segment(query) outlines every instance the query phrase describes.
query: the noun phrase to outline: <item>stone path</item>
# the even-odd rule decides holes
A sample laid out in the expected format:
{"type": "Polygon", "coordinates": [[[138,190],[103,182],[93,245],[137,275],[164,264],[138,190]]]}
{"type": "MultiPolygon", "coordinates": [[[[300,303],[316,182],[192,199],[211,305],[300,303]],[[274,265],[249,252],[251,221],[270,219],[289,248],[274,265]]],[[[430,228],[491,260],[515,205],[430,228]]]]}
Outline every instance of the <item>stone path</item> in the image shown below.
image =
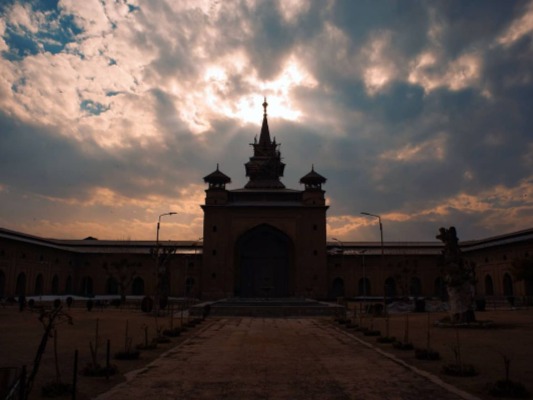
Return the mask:
{"type": "Polygon", "coordinates": [[[300,399],[304,400],[321,399],[421,399],[444,400],[461,398],[365,346],[323,320],[307,319],[223,318],[204,323],[197,334],[170,351],[126,382],[99,397],[100,400],[197,399],[300,399]]]}

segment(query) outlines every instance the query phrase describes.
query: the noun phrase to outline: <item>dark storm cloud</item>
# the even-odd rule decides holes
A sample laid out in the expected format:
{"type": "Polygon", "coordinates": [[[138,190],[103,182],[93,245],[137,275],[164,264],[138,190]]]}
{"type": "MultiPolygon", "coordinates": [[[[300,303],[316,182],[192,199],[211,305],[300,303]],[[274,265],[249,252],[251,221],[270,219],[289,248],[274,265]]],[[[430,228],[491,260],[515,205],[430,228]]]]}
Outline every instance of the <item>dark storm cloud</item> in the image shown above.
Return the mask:
{"type": "MultiPolygon", "coordinates": [[[[4,185],[16,191],[61,198],[87,199],[96,186],[133,199],[162,196],[184,202],[180,189],[197,184],[220,163],[220,169],[232,178],[232,190],[246,184],[244,165],[253,152],[249,145],[259,133],[262,110],[258,105],[256,125],[240,120],[239,102],[266,95],[284,96],[302,116],[294,122],[269,113],[271,136],[277,138],[287,167],[283,181],[287,187],[300,189],[299,179],[312,168],[328,179],[325,188],[332,205],[327,215],[355,220],[363,210],[390,216],[386,236],[393,241],[406,237],[433,240],[436,226],[457,224],[464,239],[486,236],[498,229],[515,229],[521,222],[493,223],[503,213],[502,198],[531,178],[533,112],[533,51],[531,31],[503,41],[510,28],[532,8],[529,2],[487,1],[483,2],[347,1],[311,2],[289,16],[283,7],[298,5],[264,1],[215,2],[205,9],[165,1],[142,2],[122,19],[108,3],[104,23],[77,3],[63,9],[61,17],[65,24],[56,31],[69,33],[56,49],[49,50],[55,56],[70,55],[67,64],[81,75],[73,97],[85,113],[64,124],[19,118],[16,110],[38,107],[29,100],[41,92],[33,69],[43,67],[7,57],[24,50],[12,40],[15,25],[7,25],[3,65],[15,103],[21,101],[20,107],[0,114],[0,194],[4,185]],[[299,83],[273,84],[284,72],[291,59],[309,76],[299,83]],[[127,77],[97,75],[103,64],[88,64],[102,55],[127,77]],[[485,204],[461,210],[460,196],[470,196],[485,204]],[[83,31],[73,30],[76,12],[88,14],[83,31]],[[97,139],[117,134],[119,145],[107,146],[97,139]],[[214,67],[223,70],[211,79],[204,76],[214,67]],[[89,31],[100,22],[105,33],[89,31]],[[87,85],[87,74],[95,81],[87,85]],[[75,133],[80,118],[83,126],[75,133]]],[[[347,229],[346,238],[374,237],[375,225],[347,229]]],[[[27,28],[21,40],[33,44],[38,36],[27,28]]],[[[37,44],[27,55],[48,56],[37,44]]],[[[515,199],[516,213],[523,215],[525,206],[515,199]]],[[[44,106],[35,116],[48,113],[44,106]]]]}
{"type": "Polygon", "coordinates": [[[503,2],[498,0],[480,1],[453,1],[435,2],[427,5],[435,12],[434,22],[442,26],[440,41],[442,45],[441,49],[445,52],[446,57],[456,57],[466,50],[472,50],[489,46],[494,39],[506,29],[514,18],[522,16],[528,7],[528,3],[524,1],[503,2]]]}
{"type": "MultiPolygon", "coordinates": [[[[78,144],[72,140],[56,136],[48,129],[18,121],[0,111],[0,126],[2,126],[2,133],[0,137],[0,174],[2,183],[21,188],[27,191],[34,191],[44,195],[57,196],[68,196],[75,192],[83,192],[83,188],[97,183],[97,179],[86,155],[81,150],[78,144]]],[[[101,165],[101,159],[96,161],[94,166],[101,165]]],[[[101,154],[96,157],[100,158],[101,154]]]]}
{"type": "Polygon", "coordinates": [[[78,141],[60,136],[46,128],[20,122],[0,112],[0,123],[3,132],[0,136],[0,182],[7,186],[48,197],[86,199],[92,195],[91,190],[97,187],[109,187],[118,193],[132,198],[152,194],[176,196],[181,183],[196,180],[200,182],[197,170],[209,164],[210,158],[190,133],[178,136],[166,146],[155,146],[149,149],[137,146],[128,146],[123,149],[106,150],[93,142],[84,142],[82,146],[78,141]],[[165,182],[175,183],[170,185],[165,182]]]}
{"type": "Polygon", "coordinates": [[[344,0],[334,2],[331,14],[333,23],[345,32],[351,39],[352,46],[350,50],[354,51],[375,33],[380,31],[389,30],[394,32],[394,47],[399,47],[408,54],[416,54],[427,42],[426,33],[429,27],[429,4],[417,1],[391,1],[377,2],[369,0],[357,1],[344,0]]]}

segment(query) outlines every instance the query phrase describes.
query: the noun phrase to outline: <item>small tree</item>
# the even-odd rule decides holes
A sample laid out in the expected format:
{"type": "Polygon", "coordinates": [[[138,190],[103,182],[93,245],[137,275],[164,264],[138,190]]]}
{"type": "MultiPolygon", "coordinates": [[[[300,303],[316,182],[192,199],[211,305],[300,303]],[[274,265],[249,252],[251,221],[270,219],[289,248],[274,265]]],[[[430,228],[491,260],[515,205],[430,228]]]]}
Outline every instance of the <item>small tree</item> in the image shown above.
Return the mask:
{"type": "Polygon", "coordinates": [[[131,284],[133,280],[136,276],[135,263],[128,262],[126,259],[123,259],[119,262],[111,263],[111,267],[106,264],[103,267],[108,276],[116,281],[118,286],[119,292],[121,299],[121,303],[124,303],[126,299],[126,293],[131,284]]]}
{"type": "Polygon", "coordinates": [[[458,242],[459,241],[454,226],[448,229],[440,228],[439,233],[436,238],[441,240],[445,244],[442,256],[441,263],[448,291],[451,317],[452,322],[456,322],[467,323],[475,321],[474,306],[474,286],[476,282],[475,269],[475,265],[469,262],[463,258],[458,242]]]}
{"type": "MultiPolygon", "coordinates": [[[[53,333],[57,333],[56,329],[59,324],[66,322],[72,325],[72,317],[63,311],[61,305],[51,310],[47,310],[43,309],[40,314],[39,319],[44,328],[44,332],[34,360],[33,367],[26,384],[26,394],[28,397],[32,387],[40,365],[41,360],[45,350],[49,337],[56,337],[53,333]]],[[[58,358],[57,357],[57,340],[54,340],[55,368],[56,366],[56,382],[60,381],[58,358]]]]}
{"type": "Polygon", "coordinates": [[[406,255],[405,258],[398,263],[396,269],[394,277],[396,280],[400,293],[404,297],[408,297],[411,293],[413,279],[417,277],[418,272],[417,268],[414,264],[412,265],[409,264],[409,259],[406,255]]]}
{"type": "Polygon", "coordinates": [[[177,252],[177,246],[159,246],[151,249],[151,253],[156,262],[157,272],[157,284],[154,304],[156,308],[156,313],[166,305],[166,300],[168,299],[169,291],[169,273],[166,265],[171,256],[177,252]]]}

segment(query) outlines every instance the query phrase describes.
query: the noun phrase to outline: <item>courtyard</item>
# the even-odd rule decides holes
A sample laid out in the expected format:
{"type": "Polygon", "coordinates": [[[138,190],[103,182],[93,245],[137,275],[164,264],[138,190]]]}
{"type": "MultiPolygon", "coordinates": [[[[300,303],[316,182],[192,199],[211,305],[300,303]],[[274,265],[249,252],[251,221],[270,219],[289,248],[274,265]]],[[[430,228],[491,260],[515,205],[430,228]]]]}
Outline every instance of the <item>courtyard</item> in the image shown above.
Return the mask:
{"type": "MultiPolygon", "coordinates": [[[[378,344],[375,337],[368,337],[357,331],[348,329],[329,318],[264,318],[210,317],[196,327],[191,327],[168,343],[160,343],[155,350],[142,350],[139,359],[130,361],[114,360],[112,355],[124,348],[126,320],[133,345],[143,343],[146,331],[152,339],[158,329],[169,328],[170,317],[155,318],[138,310],[109,308],[91,311],[75,306],[69,311],[74,325],[62,324],[58,326],[58,354],[62,382],[72,382],[73,352],[79,349],[79,371],[91,361],[89,342],[96,343],[95,328],[98,319],[99,362],[105,365],[106,343],[110,341],[112,363],[117,366],[119,373],[108,378],[78,375],[77,399],[139,399],[144,398],[227,399],[403,399],[420,398],[447,399],[474,398],[490,399],[487,388],[492,383],[505,377],[503,356],[510,358],[510,379],[524,383],[531,393],[533,389],[529,379],[533,371],[530,362],[533,352],[530,345],[533,332],[533,310],[494,310],[476,313],[479,320],[493,320],[494,327],[487,329],[468,329],[434,328],[433,323],[447,314],[437,312],[429,314],[431,347],[442,355],[439,361],[416,360],[413,351],[396,350],[389,344],[378,344]],[[450,377],[442,373],[442,366],[454,360],[453,347],[460,343],[463,361],[475,366],[479,374],[474,377],[450,377]]],[[[1,331],[0,342],[1,367],[18,367],[25,365],[30,369],[43,332],[37,313],[28,311],[20,312],[13,305],[0,308],[1,331]]],[[[42,385],[55,379],[53,341],[49,340],[30,399],[39,399],[42,385]]],[[[425,347],[427,342],[428,313],[409,313],[409,340],[416,347],[425,347]]],[[[392,314],[389,319],[389,335],[402,339],[405,334],[406,314],[392,314]]],[[[385,318],[363,318],[359,323],[385,334],[386,322],[385,318]]],[[[179,311],[171,323],[178,327],[182,321],[179,311]]]]}

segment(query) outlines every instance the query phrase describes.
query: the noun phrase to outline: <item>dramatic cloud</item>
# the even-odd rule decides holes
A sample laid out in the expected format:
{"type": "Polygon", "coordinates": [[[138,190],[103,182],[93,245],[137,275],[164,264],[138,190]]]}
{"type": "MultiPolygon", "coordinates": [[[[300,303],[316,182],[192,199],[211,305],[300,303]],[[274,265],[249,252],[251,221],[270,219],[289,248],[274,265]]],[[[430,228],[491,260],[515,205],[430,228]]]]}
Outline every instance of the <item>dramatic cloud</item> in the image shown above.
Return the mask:
{"type": "Polygon", "coordinates": [[[0,226],[44,236],[65,238],[152,239],[157,215],[171,210],[179,213],[164,220],[163,239],[195,239],[202,235],[203,177],[214,170],[217,164],[232,180],[231,189],[245,185],[244,164],[252,153],[249,145],[260,130],[263,96],[268,96],[270,132],[280,144],[286,166],[285,186],[300,189],[299,179],[313,167],[327,178],[328,236],[344,240],[379,240],[376,220],[359,214],[364,211],[382,215],[386,240],[433,240],[439,226],[456,225],[461,239],[473,239],[533,227],[533,1],[438,2],[402,1],[355,2],[351,1],[138,1],[10,0],[0,6],[0,226]]]}

